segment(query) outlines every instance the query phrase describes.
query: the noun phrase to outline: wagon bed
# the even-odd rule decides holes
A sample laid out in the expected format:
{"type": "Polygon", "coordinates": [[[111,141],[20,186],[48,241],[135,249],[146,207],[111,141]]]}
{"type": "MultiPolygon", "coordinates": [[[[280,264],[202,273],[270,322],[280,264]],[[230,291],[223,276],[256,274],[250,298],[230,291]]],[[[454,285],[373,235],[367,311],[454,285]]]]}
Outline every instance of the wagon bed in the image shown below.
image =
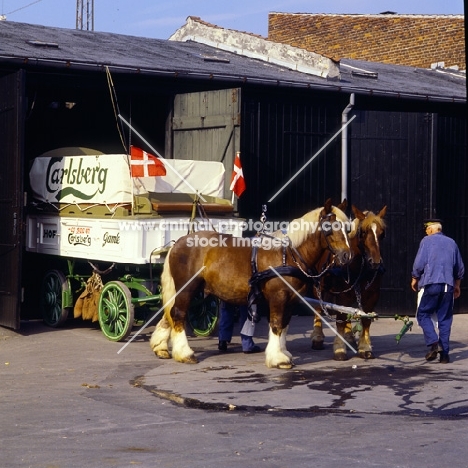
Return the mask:
{"type": "MultiPolygon", "coordinates": [[[[221,196],[224,191],[224,168],[221,163],[194,161],[164,162],[177,167],[178,176],[131,178],[128,155],[79,155],[75,156],[49,156],[36,158],[31,169],[30,178],[32,192],[26,218],[26,251],[60,259],[61,267],[50,269],[42,280],[40,306],[44,321],[50,326],[58,327],[67,320],[69,311],[77,308],[77,303],[91,281],[111,278],[100,286],[97,308],[97,318],[105,336],[115,342],[126,339],[136,321],[145,322],[150,314],[162,307],[159,280],[166,254],[173,242],[191,231],[210,229],[225,234],[241,236],[243,220],[234,215],[232,204],[221,196]],[[209,193],[184,193],[182,184],[194,189],[203,188],[209,193]],[[86,184],[78,184],[80,171],[83,176],[88,175],[86,184]],[[180,176],[186,180],[183,184],[179,180],[180,176]],[[74,169],[78,172],[71,178],[74,169]]],[[[213,331],[217,322],[218,300],[212,297],[200,297],[194,307],[190,321],[194,332],[205,336],[213,331]]]]}

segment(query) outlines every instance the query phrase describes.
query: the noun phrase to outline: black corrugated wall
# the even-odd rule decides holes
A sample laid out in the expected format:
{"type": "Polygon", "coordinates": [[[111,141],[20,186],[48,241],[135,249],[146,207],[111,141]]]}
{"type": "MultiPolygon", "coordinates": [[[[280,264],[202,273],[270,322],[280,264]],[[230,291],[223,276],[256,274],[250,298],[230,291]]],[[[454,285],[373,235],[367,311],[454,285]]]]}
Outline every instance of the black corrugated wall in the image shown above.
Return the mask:
{"type": "MultiPolygon", "coordinates": [[[[464,118],[430,112],[358,110],[354,109],[349,116],[357,116],[349,126],[348,201],[363,210],[379,211],[386,204],[388,229],[383,248],[386,270],[378,311],[383,314],[413,314],[415,309],[416,298],[409,285],[412,265],[420,240],[424,234],[423,219],[437,215],[444,220],[444,231],[459,243],[464,259],[468,265],[467,218],[466,161],[466,122],[464,118]]],[[[261,213],[261,204],[275,197],[268,205],[268,220],[290,220],[322,204],[327,197],[332,197],[334,204],[339,203],[341,194],[341,137],[336,138],[307,167],[298,177],[281,191],[286,182],[329,141],[341,125],[341,114],[347,103],[345,95],[338,98],[316,93],[308,100],[289,96],[282,99],[260,96],[250,98],[244,92],[243,100],[241,142],[243,167],[248,189],[239,204],[241,215],[258,219],[261,213]]],[[[457,302],[456,311],[468,311],[465,285],[462,298],[457,302]]]]}
{"type": "Polygon", "coordinates": [[[386,271],[382,285],[382,293],[378,310],[391,313],[412,312],[415,304],[415,295],[409,288],[412,263],[420,240],[424,232],[422,226],[423,219],[430,216],[431,197],[435,186],[432,144],[433,133],[432,118],[431,114],[394,112],[358,111],[350,129],[350,201],[362,209],[377,211],[387,204],[387,218],[388,230],[382,248],[386,271]]]}
{"type": "Polygon", "coordinates": [[[268,215],[271,219],[289,220],[302,215],[308,211],[322,205],[326,198],[331,197],[336,205],[340,202],[341,142],[338,137],[322,151],[319,151],[340,128],[341,112],[345,105],[338,101],[315,95],[309,100],[302,98],[282,98],[267,96],[250,98],[244,92],[241,136],[242,162],[247,185],[247,191],[240,201],[240,209],[244,216],[259,217],[262,203],[268,203],[268,215]],[[292,177],[311,160],[311,162],[288,184],[292,177]]]}

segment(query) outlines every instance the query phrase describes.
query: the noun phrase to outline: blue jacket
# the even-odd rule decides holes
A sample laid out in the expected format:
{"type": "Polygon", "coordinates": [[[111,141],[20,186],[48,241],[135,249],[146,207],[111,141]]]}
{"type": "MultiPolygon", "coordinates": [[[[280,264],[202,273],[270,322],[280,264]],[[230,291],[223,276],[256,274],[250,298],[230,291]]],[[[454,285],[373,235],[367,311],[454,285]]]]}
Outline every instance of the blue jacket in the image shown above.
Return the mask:
{"type": "Polygon", "coordinates": [[[418,287],[421,288],[430,284],[442,283],[454,286],[455,280],[462,279],[464,275],[464,264],[458,247],[454,240],[440,232],[425,237],[421,240],[418,252],[414,261],[412,272],[412,277],[418,279],[418,287]]]}

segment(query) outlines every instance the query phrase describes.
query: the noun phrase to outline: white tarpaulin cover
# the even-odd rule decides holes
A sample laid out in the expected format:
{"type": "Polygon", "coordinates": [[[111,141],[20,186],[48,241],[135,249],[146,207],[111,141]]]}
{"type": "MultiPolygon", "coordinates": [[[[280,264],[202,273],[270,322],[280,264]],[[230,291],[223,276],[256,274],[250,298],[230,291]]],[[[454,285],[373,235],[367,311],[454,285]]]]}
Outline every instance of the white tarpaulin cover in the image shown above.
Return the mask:
{"type": "Polygon", "coordinates": [[[98,204],[131,203],[133,194],[140,195],[146,192],[177,193],[198,193],[223,198],[224,193],[224,166],[221,162],[207,161],[179,160],[163,160],[166,170],[166,176],[137,178],[131,179],[129,165],[129,156],[123,154],[103,155],[93,155],[61,156],[54,157],[42,156],[34,159],[30,174],[30,184],[35,199],[51,203],[89,203],[98,204]]]}
{"type": "Polygon", "coordinates": [[[225,169],[223,163],[212,161],[202,161],[173,159],[169,160],[163,160],[166,170],[166,175],[158,177],[149,177],[139,178],[135,180],[135,186],[139,189],[141,193],[145,191],[163,193],[200,193],[215,197],[223,198],[224,194],[224,177],[225,169]]]}

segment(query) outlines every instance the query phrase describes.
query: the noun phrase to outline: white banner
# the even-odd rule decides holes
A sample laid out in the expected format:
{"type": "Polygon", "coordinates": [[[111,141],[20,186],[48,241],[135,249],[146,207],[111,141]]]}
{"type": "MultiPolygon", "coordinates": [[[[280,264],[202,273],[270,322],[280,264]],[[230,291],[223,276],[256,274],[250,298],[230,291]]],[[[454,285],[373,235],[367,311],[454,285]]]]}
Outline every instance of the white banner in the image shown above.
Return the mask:
{"type": "Polygon", "coordinates": [[[99,204],[132,203],[132,188],[127,156],[122,154],[113,155],[89,155],[54,157],[41,157],[35,158],[30,172],[30,182],[33,194],[37,200],[53,203],[95,203],[99,204]]]}

